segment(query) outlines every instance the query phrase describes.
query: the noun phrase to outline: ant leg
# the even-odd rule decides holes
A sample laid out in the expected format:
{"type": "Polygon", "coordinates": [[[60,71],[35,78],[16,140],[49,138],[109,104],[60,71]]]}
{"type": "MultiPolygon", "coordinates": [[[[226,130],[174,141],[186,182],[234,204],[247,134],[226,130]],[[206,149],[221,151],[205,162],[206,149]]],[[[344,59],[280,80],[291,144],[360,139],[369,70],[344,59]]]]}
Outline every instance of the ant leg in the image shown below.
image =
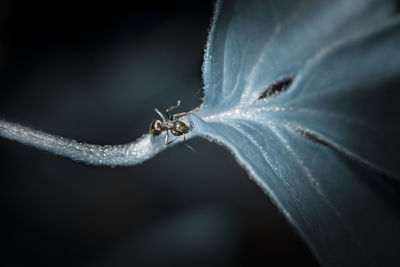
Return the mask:
{"type": "Polygon", "coordinates": [[[171,140],[173,141],[168,141],[169,137],[168,131],[166,131],[165,145],[168,145],[175,141],[175,139],[171,140]]]}
{"type": "Polygon", "coordinates": [[[178,113],[173,115],[173,120],[177,120],[176,119],[184,116],[187,115],[191,114],[198,111],[201,108],[199,107],[196,108],[191,110],[187,112],[178,113]]]}
{"type": "Polygon", "coordinates": [[[165,145],[168,145],[168,140],[169,136],[168,133],[168,129],[166,132],[165,143],[165,145]]]}
{"type": "Polygon", "coordinates": [[[177,139],[174,139],[170,141],[166,144],[168,145],[175,141],[177,139]]]}
{"type": "Polygon", "coordinates": [[[170,114],[169,111],[173,111],[172,110],[179,107],[181,102],[179,99],[177,102],[177,105],[169,107],[170,108],[166,109],[166,113],[168,118],[168,120],[171,120],[172,119],[170,114]]]}
{"type": "Polygon", "coordinates": [[[155,111],[162,119],[164,123],[166,121],[165,118],[160,111],[156,108],[155,107],[155,111]]]}
{"type": "Polygon", "coordinates": [[[186,112],[181,112],[183,113],[178,113],[173,115],[173,120],[177,120],[176,119],[184,116],[190,113],[186,112]]]}
{"type": "Polygon", "coordinates": [[[195,153],[197,153],[197,151],[192,147],[186,143],[186,139],[184,134],[184,145],[194,152],[195,153]]]}

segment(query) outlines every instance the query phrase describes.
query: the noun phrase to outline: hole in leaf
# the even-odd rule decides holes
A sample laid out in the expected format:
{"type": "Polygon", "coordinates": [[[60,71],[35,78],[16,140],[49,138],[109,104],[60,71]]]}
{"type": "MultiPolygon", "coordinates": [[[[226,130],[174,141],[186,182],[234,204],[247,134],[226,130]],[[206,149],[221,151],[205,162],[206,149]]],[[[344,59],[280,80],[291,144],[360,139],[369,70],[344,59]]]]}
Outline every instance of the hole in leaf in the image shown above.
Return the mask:
{"type": "Polygon", "coordinates": [[[304,137],[309,140],[315,143],[326,146],[331,147],[333,147],[330,144],[320,138],[316,135],[310,132],[302,130],[303,129],[296,129],[296,133],[297,132],[304,137]]]}
{"type": "Polygon", "coordinates": [[[259,97],[258,99],[264,99],[264,98],[277,96],[279,94],[286,91],[290,86],[294,78],[295,77],[287,77],[276,81],[265,88],[263,92],[259,97]]]}
{"type": "Polygon", "coordinates": [[[324,140],[322,138],[315,134],[311,132],[301,129],[297,128],[293,130],[308,140],[320,145],[328,147],[336,151],[364,167],[380,175],[385,179],[394,185],[395,189],[399,191],[400,193],[400,184],[395,176],[391,176],[388,172],[387,174],[384,170],[379,169],[365,161],[363,161],[351,154],[350,154],[344,150],[339,147],[324,140]]]}

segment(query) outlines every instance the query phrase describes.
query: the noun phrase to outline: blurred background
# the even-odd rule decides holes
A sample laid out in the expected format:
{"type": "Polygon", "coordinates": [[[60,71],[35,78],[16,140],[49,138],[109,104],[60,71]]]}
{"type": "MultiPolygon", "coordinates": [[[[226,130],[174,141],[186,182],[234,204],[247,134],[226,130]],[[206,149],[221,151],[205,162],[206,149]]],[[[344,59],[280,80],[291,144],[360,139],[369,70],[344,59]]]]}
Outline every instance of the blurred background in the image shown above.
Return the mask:
{"type": "MultiPolygon", "coordinates": [[[[284,218],[265,195],[238,165],[226,149],[202,139],[190,140],[190,144],[200,153],[194,154],[182,145],[170,149],[138,166],[113,168],[88,166],[0,138],[1,251],[1,266],[272,266],[317,265],[310,252],[284,218]]],[[[157,117],[153,108],[164,109],[182,99],[182,112],[197,107],[201,102],[201,68],[203,51],[213,10],[213,1],[150,1],[140,4],[121,1],[97,2],[92,4],[79,1],[4,1],[0,1],[0,117],[51,133],[89,143],[102,144],[119,144],[133,141],[147,131],[149,122],[157,117]]]]}

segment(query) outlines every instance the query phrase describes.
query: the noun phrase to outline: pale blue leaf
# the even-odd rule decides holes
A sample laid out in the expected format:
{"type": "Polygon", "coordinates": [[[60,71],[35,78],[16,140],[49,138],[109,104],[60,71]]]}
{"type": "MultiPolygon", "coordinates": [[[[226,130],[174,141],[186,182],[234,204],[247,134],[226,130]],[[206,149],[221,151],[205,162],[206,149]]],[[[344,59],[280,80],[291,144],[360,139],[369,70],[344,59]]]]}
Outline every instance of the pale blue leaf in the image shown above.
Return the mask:
{"type": "Polygon", "coordinates": [[[400,247],[400,198],[392,184],[379,173],[395,178],[400,177],[397,153],[400,147],[400,109],[397,103],[400,93],[396,88],[400,83],[400,18],[391,16],[395,13],[392,1],[259,1],[218,1],[205,57],[204,67],[205,99],[201,109],[191,118],[197,133],[229,148],[239,162],[272,199],[309,245],[321,264],[328,266],[399,266],[398,251],[400,247]]]}
{"type": "Polygon", "coordinates": [[[395,1],[369,0],[339,0],[335,1],[323,0],[282,0],[276,1],[251,0],[247,1],[220,1],[216,4],[215,19],[211,29],[206,51],[203,72],[205,91],[205,107],[204,112],[212,112],[216,105],[218,110],[230,108],[240,101],[247,103],[258,98],[264,88],[278,79],[296,75],[307,59],[313,56],[315,52],[337,40],[352,34],[361,28],[365,29],[393,13],[395,9],[395,1]]]}
{"type": "Polygon", "coordinates": [[[317,134],[319,138],[335,146],[335,148],[379,171],[394,178],[400,179],[400,166],[398,156],[400,149],[400,143],[398,139],[400,135],[400,107],[398,103],[400,78],[400,51],[398,47],[400,43],[400,21],[396,19],[381,27],[370,29],[367,34],[363,33],[356,35],[345,42],[339,42],[319,52],[300,72],[291,89],[279,101],[286,111],[278,116],[299,129],[317,134]]]}
{"type": "Polygon", "coordinates": [[[311,248],[321,263],[327,266],[386,266],[397,258],[400,233],[400,200],[396,191],[376,174],[360,167],[328,147],[316,144],[302,137],[291,128],[263,122],[239,119],[217,122],[205,122],[195,115],[191,116],[197,130],[205,136],[228,147],[254,180],[266,193],[295,227],[311,248]]]}

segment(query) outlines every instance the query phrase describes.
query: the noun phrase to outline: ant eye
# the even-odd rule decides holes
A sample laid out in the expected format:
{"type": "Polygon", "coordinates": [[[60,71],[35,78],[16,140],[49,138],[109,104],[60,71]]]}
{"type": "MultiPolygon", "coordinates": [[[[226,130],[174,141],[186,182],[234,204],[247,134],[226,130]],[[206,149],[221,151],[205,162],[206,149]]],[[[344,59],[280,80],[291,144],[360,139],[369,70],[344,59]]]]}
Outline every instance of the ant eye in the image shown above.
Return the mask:
{"type": "Polygon", "coordinates": [[[154,125],[154,129],[161,131],[162,127],[161,125],[161,121],[157,120],[156,120],[154,125]]]}
{"type": "Polygon", "coordinates": [[[149,134],[153,134],[151,135],[156,136],[160,134],[161,134],[161,128],[160,121],[156,120],[153,120],[150,125],[149,130],[149,134]]]}

